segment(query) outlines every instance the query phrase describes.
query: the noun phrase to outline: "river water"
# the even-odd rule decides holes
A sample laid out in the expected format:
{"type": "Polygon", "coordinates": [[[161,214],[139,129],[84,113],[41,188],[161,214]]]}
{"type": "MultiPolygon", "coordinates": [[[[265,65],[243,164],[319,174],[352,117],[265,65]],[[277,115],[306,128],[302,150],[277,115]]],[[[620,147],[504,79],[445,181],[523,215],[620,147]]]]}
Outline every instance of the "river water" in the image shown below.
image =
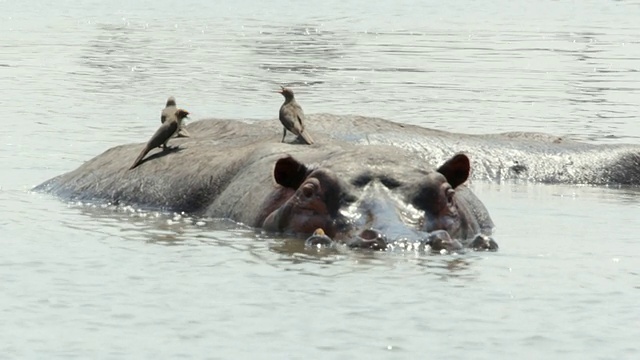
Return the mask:
{"type": "Polygon", "coordinates": [[[49,178],[72,169],[114,145],[145,141],[158,125],[159,112],[170,94],[196,118],[212,117],[274,120],[283,98],[274,92],[281,83],[292,86],[306,112],[365,115],[457,132],[540,131],[594,143],[640,143],[640,26],[638,1],[388,1],[197,1],[0,1],[0,77],[4,129],[0,134],[0,284],[0,358],[195,358],[350,359],[397,358],[494,359],[498,358],[631,359],[640,358],[640,188],[473,182],[469,184],[492,213],[500,252],[433,256],[410,251],[389,253],[305,251],[296,240],[266,238],[230,222],[168,214],[74,205],[28,189],[49,178]]]}

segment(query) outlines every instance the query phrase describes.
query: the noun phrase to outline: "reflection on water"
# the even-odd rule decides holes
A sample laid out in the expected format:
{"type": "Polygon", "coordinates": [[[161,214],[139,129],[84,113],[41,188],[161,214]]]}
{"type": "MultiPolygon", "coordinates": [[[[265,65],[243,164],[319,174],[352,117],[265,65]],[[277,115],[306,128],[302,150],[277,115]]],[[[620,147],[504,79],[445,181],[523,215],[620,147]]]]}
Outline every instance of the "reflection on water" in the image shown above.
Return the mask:
{"type": "Polygon", "coordinates": [[[143,89],[158,81],[157,74],[171,69],[176,63],[180,62],[180,58],[174,55],[175,50],[164,51],[166,39],[158,38],[147,27],[139,26],[133,26],[127,23],[115,24],[97,24],[95,29],[97,33],[94,39],[90,40],[84,48],[84,54],[79,57],[82,71],[73,73],[88,91],[99,93],[107,93],[129,89],[133,86],[143,89]]]}
{"type": "Polygon", "coordinates": [[[305,265],[300,271],[312,275],[316,272],[307,269],[308,264],[330,265],[345,262],[357,265],[358,271],[377,266],[397,266],[400,260],[419,266],[443,279],[450,277],[473,280],[473,273],[468,271],[474,257],[474,252],[441,255],[427,251],[423,248],[413,248],[402,246],[394,246],[387,251],[375,251],[367,249],[351,249],[342,243],[330,248],[326,247],[310,248],[305,246],[304,239],[280,236],[263,232],[226,219],[216,219],[192,217],[187,214],[169,213],[134,208],[130,206],[119,206],[104,204],[80,203],[70,203],[69,208],[89,218],[83,222],[62,220],[62,224],[69,229],[84,232],[90,232],[97,236],[111,237],[115,234],[124,239],[166,246],[211,246],[222,247],[248,254],[257,262],[278,268],[305,265]],[[264,253],[265,249],[273,253],[268,255],[264,253]]]}
{"type": "MultiPolygon", "coordinates": [[[[346,33],[340,34],[320,28],[316,25],[302,25],[289,27],[277,26],[269,26],[260,31],[260,36],[256,39],[249,40],[246,45],[260,60],[257,65],[261,69],[269,73],[297,74],[307,79],[303,82],[299,81],[289,82],[286,86],[311,85],[322,84],[328,73],[336,71],[336,61],[350,53],[355,44],[352,39],[348,37],[346,33]]],[[[272,78],[273,74],[266,75],[272,78]]]]}
{"type": "Polygon", "coordinates": [[[78,225],[71,223],[65,225],[71,228],[78,226],[78,230],[95,230],[95,224],[101,224],[97,228],[109,234],[114,228],[121,232],[124,237],[161,245],[187,245],[195,239],[208,239],[208,243],[224,243],[238,239],[253,237],[254,230],[227,219],[215,219],[194,217],[184,213],[173,213],[135,208],[131,206],[119,206],[107,204],[73,203],[68,205],[84,216],[90,217],[91,222],[83,222],[78,225]],[[218,238],[219,234],[225,234],[223,238],[218,238]]]}

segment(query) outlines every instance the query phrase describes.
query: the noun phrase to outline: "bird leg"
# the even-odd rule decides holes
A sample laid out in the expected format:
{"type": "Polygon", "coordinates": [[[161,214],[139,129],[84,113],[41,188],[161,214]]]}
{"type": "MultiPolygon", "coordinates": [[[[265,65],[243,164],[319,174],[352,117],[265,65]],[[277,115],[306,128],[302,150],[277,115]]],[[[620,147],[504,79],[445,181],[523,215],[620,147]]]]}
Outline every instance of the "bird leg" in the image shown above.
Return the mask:
{"type": "Polygon", "coordinates": [[[162,147],[163,151],[167,151],[176,149],[178,147],[176,146],[169,146],[167,145],[169,140],[168,138],[163,145],[162,143],[162,147]]]}

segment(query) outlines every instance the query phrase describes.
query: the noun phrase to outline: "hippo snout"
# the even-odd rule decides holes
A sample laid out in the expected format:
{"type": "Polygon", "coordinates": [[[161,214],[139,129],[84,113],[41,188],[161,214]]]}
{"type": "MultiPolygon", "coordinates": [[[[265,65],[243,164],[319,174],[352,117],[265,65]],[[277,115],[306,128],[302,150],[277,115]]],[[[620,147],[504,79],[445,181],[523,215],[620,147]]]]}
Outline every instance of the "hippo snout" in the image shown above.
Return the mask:
{"type": "Polygon", "coordinates": [[[405,237],[400,237],[390,241],[387,235],[378,230],[369,228],[364,230],[356,237],[347,241],[347,246],[351,248],[356,248],[376,250],[386,250],[389,246],[407,242],[417,244],[422,248],[438,251],[445,250],[449,252],[454,252],[462,250],[463,246],[461,242],[451,237],[447,231],[443,230],[437,230],[430,233],[424,233],[420,235],[422,236],[409,238],[405,237]]]}

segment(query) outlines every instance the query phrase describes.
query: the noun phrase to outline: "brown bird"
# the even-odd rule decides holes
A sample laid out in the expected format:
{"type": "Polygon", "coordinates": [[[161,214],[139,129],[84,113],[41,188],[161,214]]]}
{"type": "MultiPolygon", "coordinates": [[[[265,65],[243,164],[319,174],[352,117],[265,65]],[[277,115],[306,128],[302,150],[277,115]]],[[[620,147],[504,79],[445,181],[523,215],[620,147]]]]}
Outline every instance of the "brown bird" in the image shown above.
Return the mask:
{"type": "Polygon", "coordinates": [[[304,123],[304,113],[301,107],[295,99],[293,91],[283,86],[278,92],[284,96],[285,100],[279,111],[279,118],[284,127],[282,142],[284,142],[286,136],[287,130],[291,132],[304,140],[305,143],[310,145],[314,143],[313,139],[305,128],[304,123]]]}
{"type": "Polygon", "coordinates": [[[138,156],[129,170],[133,169],[139,165],[146,154],[153,149],[157,147],[161,147],[165,150],[169,149],[167,146],[169,139],[179,131],[183,119],[189,115],[188,111],[181,109],[176,109],[172,115],[167,115],[163,123],[149,140],[138,156]]]}
{"type": "MultiPolygon", "coordinates": [[[[173,115],[177,109],[175,98],[172,96],[167,99],[166,106],[161,113],[161,122],[163,125],[167,117],[173,115]]],[[[181,124],[180,128],[178,132],[174,137],[190,137],[190,135],[185,128],[181,124]]]]}

